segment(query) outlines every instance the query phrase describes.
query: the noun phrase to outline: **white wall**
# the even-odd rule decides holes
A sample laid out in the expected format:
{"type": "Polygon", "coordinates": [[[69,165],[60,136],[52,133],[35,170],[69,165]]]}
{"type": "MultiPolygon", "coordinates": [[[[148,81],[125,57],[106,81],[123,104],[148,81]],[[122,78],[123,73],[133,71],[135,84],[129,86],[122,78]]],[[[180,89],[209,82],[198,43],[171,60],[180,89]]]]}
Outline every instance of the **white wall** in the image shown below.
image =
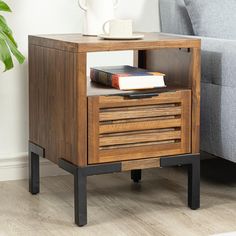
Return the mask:
{"type": "MultiPolygon", "coordinates": [[[[12,71],[4,73],[0,73],[0,180],[22,178],[26,176],[26,158],[28,134],[28,94],[27,59],[23,66],[16,65],[12,71]]],[[[83,22],[83,12],[77,7],[77,0],[6,0],[13,10],[13,14],[4,14],[9,24],[12,28],[16,39],[23,54],[27,56],[27,36],[30,34],[65,33],[77,33],[82,32],[83,22]]],[[[116,13],[118,18],[132,18],[134,21],[134,27],[135,31],[159,31],[158,0],[120,0],[120,5],[116,13]]],[[[106,55],[103,53],[89,56],[89,65],[99,65],[99,62],[104,61],[110,64],[132,64],[132,53],[127,52],[125,53],[115,53],[106,55]]]]}

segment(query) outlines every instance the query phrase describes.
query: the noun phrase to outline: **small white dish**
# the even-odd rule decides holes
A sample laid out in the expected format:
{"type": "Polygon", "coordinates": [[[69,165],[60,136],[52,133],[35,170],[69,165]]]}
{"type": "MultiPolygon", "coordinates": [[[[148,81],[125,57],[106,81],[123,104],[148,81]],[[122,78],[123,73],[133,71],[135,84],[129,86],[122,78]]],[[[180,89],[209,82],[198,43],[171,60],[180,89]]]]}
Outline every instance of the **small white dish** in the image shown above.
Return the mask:
{"type": "Polygon", "coordinates": [[[106,34],[101,34],[97,36],[99,37],[99,38],[111,40],[130,40],[139,39],[143,39],[144,37],[144,35],[142,34],[134,34],[131,36],[123,36],[125,37],[118,36],[114,36],[106,34]]]}

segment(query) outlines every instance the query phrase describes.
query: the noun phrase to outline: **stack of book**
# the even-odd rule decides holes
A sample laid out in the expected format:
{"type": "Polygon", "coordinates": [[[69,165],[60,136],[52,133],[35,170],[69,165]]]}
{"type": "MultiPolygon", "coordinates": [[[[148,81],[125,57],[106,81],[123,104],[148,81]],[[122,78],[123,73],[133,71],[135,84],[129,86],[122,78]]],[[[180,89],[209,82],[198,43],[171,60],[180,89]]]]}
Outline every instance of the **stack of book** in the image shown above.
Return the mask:
{"type": "Polygon", "coordinates": [[[91,81],[99,83],[111,87],[122,90],[129,90],[150,89],[157,88],[166,87],[164,80],[164,74],[157,72],[152,72],[142,69],[130,66],[125,65],[125,66],[100,67],[91,68],[90,75],[91,81]]]}

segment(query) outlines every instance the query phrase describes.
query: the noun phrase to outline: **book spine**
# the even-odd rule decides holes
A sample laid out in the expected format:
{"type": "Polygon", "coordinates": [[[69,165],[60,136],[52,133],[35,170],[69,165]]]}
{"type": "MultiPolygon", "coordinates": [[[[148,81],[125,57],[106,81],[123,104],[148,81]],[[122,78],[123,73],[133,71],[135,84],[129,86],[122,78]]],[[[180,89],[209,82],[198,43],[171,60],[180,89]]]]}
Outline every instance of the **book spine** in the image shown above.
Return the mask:
{"type": "Polygon", "coordinates": [[[112,78],[112,87],[117,88],[115,89],[120,89],[119,82],[119,76],[117,75],[113,75],[112,78]]]}
{"type": "Polygon", "coordinates": [[[108,73],[92,68],[90,70],[90,77],[93,82],[95,82],[105,85],[105,86],[114,87],[113,85],[114,83],[113,81],[114,75],[110,74],[112,73],[108,73]]]}

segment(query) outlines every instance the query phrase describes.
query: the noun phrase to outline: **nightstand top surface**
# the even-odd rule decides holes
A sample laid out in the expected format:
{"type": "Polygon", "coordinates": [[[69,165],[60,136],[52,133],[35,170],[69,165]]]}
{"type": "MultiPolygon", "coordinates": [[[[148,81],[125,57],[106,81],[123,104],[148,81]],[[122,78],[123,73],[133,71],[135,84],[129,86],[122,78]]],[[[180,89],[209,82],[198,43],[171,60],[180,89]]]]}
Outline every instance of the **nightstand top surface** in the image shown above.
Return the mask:
{"type": "Polygon", "coordinates": [[[191,37],[182,37],[175,35],[160,33],[144,33],[145,36],[144,39],[138,40],[104,40],[97,37],[89,36],[84,36],[81,34],[63,34],[45,35],[29,36],[29,43],[35,45],[44,47],[53,48],[60,50],[64,50],[74,52],[89,52],[106,51],[129,50],[143,50],[163,48],[200,48],[201,41],[199,39],[191,37]]]}

